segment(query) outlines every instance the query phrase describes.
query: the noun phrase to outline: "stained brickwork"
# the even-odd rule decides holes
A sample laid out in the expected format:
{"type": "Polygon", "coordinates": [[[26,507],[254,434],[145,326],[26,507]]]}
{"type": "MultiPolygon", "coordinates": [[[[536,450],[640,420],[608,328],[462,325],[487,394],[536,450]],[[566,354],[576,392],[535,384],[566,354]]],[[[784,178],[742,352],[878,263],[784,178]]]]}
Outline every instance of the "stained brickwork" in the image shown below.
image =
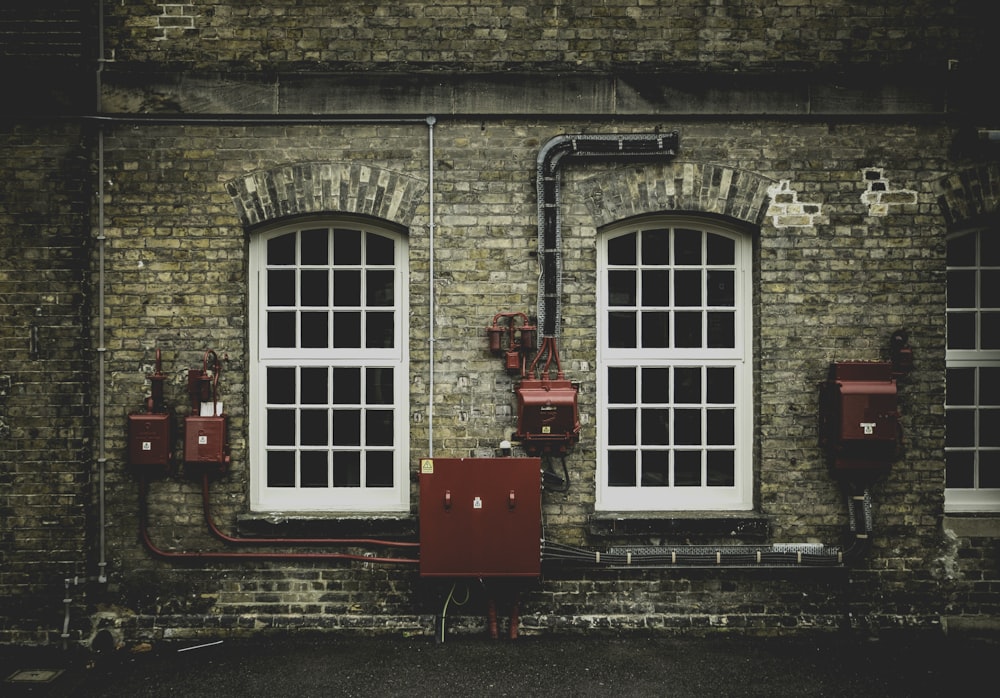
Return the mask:
{"type": "MultiPolygon", "coordinates": [[[[447,2],[427,3],[231,2],[105,2],[104,107],[111,115],[37,122],[7,114],[0,135],[0,298],[5,316],[0,374],[1,447],[0,641],[90,641],[103,629],[122,642],[303,630],[431,634],[449,587],[422,581],[413,565],[366,561],[364,545],[334,548],[362,559],[161,559],[139,541],[139,477],[126,463],[126,416],[142,409],[158,349],[162,355],[167,405],[178,420],[188,412],[187,375],[210,347],[224,360],[220,389],[229,419],[232,460],[225,475],[211,480],[209,506],[219,529],[233,535],[414,538],[419,525],[417,459],[431,451],[442,457],[492,456],[516,428],[512,377],[487,349],[484,329],[497,311],[535,312],[539,289],[536,182],[539,148],[558,134],[680,132],[678,156],[666,162],[578,161],[561,173],[563,298],[558,340],[564,370],[580,389],[581,440],[567,458],[568,490],[543,493],[545,539],[598,551],[616,545],[842,544],[849,523],[844,489],[830,474],[817,438],[818,387],[832,361],[886,360],[891,332],[908,330],[917,366],[898,383],[905,449],[887,476],[874,483],[871,549],[850,568],[804,570],[547,568],[521,595],[522,628],[528,633],[603,630],[783,632],[839,628],[934,627],[966,617],[989,626],[1000,611],[994,517],[944,517],[945,238],[950,229],[996,216],[999,173],[990,146],[968,147],[967,119],[943,106],[947,69],[982,56],[972,18],[962,3],[917,2],[888,7],[808,0],[723,2],[447,2]],[[410,511],[398,515],[350,516],[250,511],[250,355],[249,240],[268,224],[338,215],[382,220],[405,230],[408,241],[410,511]],[[623,516],[595,510],[597,461],[597,240],[601,229],[629,219],[674,213],[742,224],[752,235],[753,510],[736,514],[667,512],[623,516]],[[928,76],[917,100],[899,86],[902,68],[928,76]],[[680,88],[664,81],[664,68],[705,76],[680,88]],[[106,453],[103,512],[97,474],[106,453]],[[736,67],[753,80],[731,84],[736,67]]],[[[233,551],[205,525],[201,480],[181,467],[168,475],[152,471],[147,496],[150,540],[167,553],[233,551]]],[[[486,593],[473,583],[468,604],[450,609],[450,629],[483,629],[486,593]]],[[[75,14],[80,36],[88,35],[87,17],[75,14]]],[[[254,546],[278,554],[294,546],[254,546]]]]}

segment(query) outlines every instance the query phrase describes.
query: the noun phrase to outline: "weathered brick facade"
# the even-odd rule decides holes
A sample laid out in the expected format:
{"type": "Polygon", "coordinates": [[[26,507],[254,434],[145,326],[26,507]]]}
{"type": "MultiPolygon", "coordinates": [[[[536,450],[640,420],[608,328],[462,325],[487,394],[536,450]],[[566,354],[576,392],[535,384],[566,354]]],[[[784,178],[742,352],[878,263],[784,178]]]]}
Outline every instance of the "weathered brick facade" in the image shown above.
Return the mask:
{"type": "MultiPolygon", "coordinates": [[[[621,545],[730,545],[768,543],[842,545],[850,521],[843,488],[830,474],[817,437],[818,388],[833,361],[887,360],[891,332],[907,328],[917,367],[898,382],[906,451],[871,488],[873,532],[866,555],[849,565],[826,568],[617,569],[543,564],[543,576],[521,594],[521,627],[527,633],[613,628],[677,632],[722,629],[766,633],[842,628],[994,627],[1000,610],[997,512],[958,516],[944,513],[946,234],[997,218],[1000,179],[996,153],[976,132],[998,124],[966,77],[985,65],[987,16],[954,2],[890,3],[891,7],[813,0],[532,2],[340,3],[128,0],[73,14],[5,9],[0,28],[32,25],[61,38],[42,67],[89,80],[93,95],[72,80],[60,80],[0,117],[0,294],[5,320],[0,327],[0,513],[0,642],[92,641],[102,628],[123,641],[308,629],[431,634],[447,587],[421,580],[413,564],[346,558],[166,558],[152,554],[139,538],[139,481],[126,462],[126,415],[142,410],[158,349],[162,355],[167,403],[178,418],[188,413],[188,369],[200,367],[207,347],[224,357],[221,390],[229,419],[231,465],[210,483],[212,513],[221,531],[246,536],[417,539],[419,457],[492,456],[516,428],[512,379],[487,349],[484,329],[497,311],[536,313],[539,290],[537,164],[540,149],[558,134],[679,134],[680,151],[670,160],[575,162],[561,173],[562,289],[559,343],[566,376],[580,384],[581,439],[567,459],[569,490],[542,496],[546,540],[598,551],[621,545]],[[325,216],[375,219],[406,230],[408,244],[410,511],[389,516],[250,511],[251,349],[249,239],[269,224],[325,216]],[[623,514],[595,511],[597,464],[597,238],[604,226],[669,212],[740,223],[753,232],[753,510],[623,514]]],[[[227,546],[212,536],[203,517],[201,479],[181,468],[149,482],[149,536],[166,553],[299,552],[372,554],[366,546],[227,546]]],[[[474,583],[470,604],[450,611],[449,628],[480,629],[486,600],[474,583]]],[[[36,63],[36,48],[15,41],[3,59],[17,71],[36,63]]]]}

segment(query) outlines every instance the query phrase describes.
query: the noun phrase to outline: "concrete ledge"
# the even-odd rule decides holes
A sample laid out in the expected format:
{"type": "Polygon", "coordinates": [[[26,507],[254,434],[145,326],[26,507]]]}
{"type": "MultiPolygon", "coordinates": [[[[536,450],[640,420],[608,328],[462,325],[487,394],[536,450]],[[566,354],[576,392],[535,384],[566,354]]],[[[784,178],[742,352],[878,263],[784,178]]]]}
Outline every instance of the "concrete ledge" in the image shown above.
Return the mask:
{"type": "Polygon", "coordinates": [[[1000,538],[1000,516],[945,516],[942,522],[943,529],[951,531],[957,536],[963,538],[1000,538]]]}

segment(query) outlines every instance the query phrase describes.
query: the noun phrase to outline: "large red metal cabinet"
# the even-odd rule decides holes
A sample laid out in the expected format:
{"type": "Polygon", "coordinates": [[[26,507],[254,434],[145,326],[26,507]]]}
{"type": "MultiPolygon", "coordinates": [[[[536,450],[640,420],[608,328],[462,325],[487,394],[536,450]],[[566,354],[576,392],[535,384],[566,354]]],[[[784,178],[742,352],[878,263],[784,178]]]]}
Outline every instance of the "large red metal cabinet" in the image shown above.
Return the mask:
{"type": "Polygon", "coordinates": [[[420,575],[426,577],[536,577],[540,575],[541,549],[541,469],[539,458],[423,458],[420,462],[420,575]]]}

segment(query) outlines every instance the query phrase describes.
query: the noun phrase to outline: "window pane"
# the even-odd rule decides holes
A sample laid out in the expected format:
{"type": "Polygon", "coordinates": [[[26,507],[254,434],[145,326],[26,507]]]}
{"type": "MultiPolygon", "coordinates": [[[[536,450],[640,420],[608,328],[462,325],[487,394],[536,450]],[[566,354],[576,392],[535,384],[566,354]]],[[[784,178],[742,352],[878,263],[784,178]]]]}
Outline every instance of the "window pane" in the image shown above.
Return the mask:
{"type": "Polygon", "coordinates": [[[366,304],[370,306],[394,306],[394,274],[392,271],[380,270],[372,270],[367,272],[366,277],[366,304]]]}
{"type": "Polygon", "coordinates": [[[612,312],[608,314],[608,343],[611,348],[632,348],[636,347],[636,326],[635,313],[627,312],[612,312]]]}
{"type": "Polygon", "coordinates": [[[608,443],[612,445],[634,445],[636,442],[636,409],[608,409],[608,443]]]}
{"type": "Polygon", "coordinates": [[[366,237],[366,263],[370,265],[395,265],[395,243],[391,238],[373,233],[368,233],[366,237]]]}
{"type": "Polygon", "coordinates": [[[1000,488],[1000,451],[980,451],[979,478],[979,486],[982,488],[1000,488]]]}
{"type": "Polygon", "coordinates": [[[675,249],[674,264],[679,265],[700,265],[702,261],[701,247],[702,233],[696,230],[691,230],[679,229],[675,231],[674,251],[675,249]]]}
{"type": "Polygon", "coordinates": [[[278,265],[295,265],[295,253],[296,233],[290,233],[281,236],[270,238],[267,243],[267,258],[266,263],[273,266],[278,265]]]}
{"type": "Polygon", "coordinates": [[[328,369],[324,367],[321,368],[301,368],[301,375],[302,382],[301,387],[301,402],[304,404],[328,404],[328,369]]]}
{"type": "Polygon", "coordinates": [[[987,350],[993,350],[1000,349],[1000,312],[982,312],[980,315],[980,349],[987,350]]]}
{"type": "Polygon", "coordinates": [[[641,240],[642,248],[642,265],[669,265],[669,230],[665,229],[653,229],[643,231],[641,240]]]}
{"type": "Polygon", "coordinates": [[[971,447],[975,445],[975,412],[971,410],[946,410],[946,447],[971,447]]]}
{"type": "Polygon", "coordinates": [[[328,451],[303,451],[300,456],[301,463],[300,465],[301,487],[328,487],[328,451]]]}
{"type": "Polygon", "coordinates": [[[301,304],[304,306],[327,306],[329,302],[328,273],[326,270],[320,271],[304,271],[301,272],[301,304]]]}
{"type": "Polygon", "coordinates": [[[300,413],[300,445],[308,445],[323,446],[328,445],[328,414],[327,410],[302,410],[300,413]]]}
{"type": "Polygon", "coordinates": [[[731,409],[727,409],[721,410],[713,409],[707,411],[707,444],[712,445],[735,445],[735,411],[731,409]]]}
{"type": "Polygon", "coordinates": [[[355,446],[360,445],[361,428],[360,421],[360,411],[352,410],[335,410],[333,413],[333,446],[355,446]]]}
{"type": "Polygon", "coordinates": [[[975,405],[975,382],[976,368],[951,368],[946,371],[946,404],[953,406],[958,405],[975,405]]]}
{"type": "Polygon", "coordinates": [[[338,269],[333,272],[334,285],[333,292],[333,305],[340,307],[359,307],[361,304],[361,272],[357,270],[348,270],[338,269]]]}
{"type": "Polygon", "coordinates": [[[948,312],[947,317],[947,343],[949,349],[976,349],[976,322],[977,318],[975,313],[960,313],[948,312]]]}
{"type": "Polygon", "coordinates": [[[295,435],[295,410],[284,410],[272,409],[267,411],[267,430],[266,443],[269,445],[294,445],[295,435]]]}
{"type": "Polygon", "coordinates": [[[360,458],[360,453],[356,451],[349,451],[345,452],[333,452],[333,487],[360,487],[361,483],[360,458]]]}
{"type": "Polygon", "coordinates": [[[710,367],[706,369],[707,391],[707,403],[712,404],[735,404],[735,370],[731,367],[710,367]]]}
{"type": "Polygon", "coordinates": [[[366,404],[393,404],[394,399],[393,372],[393,368],[368,368],[366,371],[366,404]]]}
{"type": "Polygon", "coordinates": [[[395,333],[394,313],[390,312],[368,312],[366,315],[366,337],[365,346],[368,348],[391,348],[394,344],[394,331],[395,333]]]}
{"type": "Polygon", "coordinates": [[[361,403],[361,383],[360,379],[361,368],[334,367],[333,372],[333,404],[344,405],[357,405],[361,403]]]}
{"type": "Polygon", "coordinates": [[[642,315],[642,344],[643,348],[665,348],[669,346],[669,320],[670,314],[667,312],[644,312],[642,315]]]}
{"type": "Polygon", "coordinates": [[[1000,233],[994,230],[980,232],[980,258],[979,262],[981,266],[1000,266],[1000,233]]]}
{"type": "Polygon", "coordinates": [[[267,391],[266,402],[270,404],[295,404],[295,368],[271,367],[267,369],[267,391]]]}
{"type": "Polygon", "coordinates": [[[645,408],[641,410],[641,441],[642,445],[669,445],[669,409],[659,409],[645,408]]]}
{"type": "Polygon", "coordinates": [[[295,305],[295,272],[292,270],[276,270],[272,269],[267,271],[267,305],[272,307],[279,306],[291,307],[295,305]]]}
{"type": "Polygon", "coordinates": [[[735,451],[709,451],[707,454],[707,485],[711,487],[731,487],[735,485],[735,451]]]}
{"type": "Polygon", "coordinates": [[[636,236],[634,232],[609,239],[607,243],[608,263],[612,265],[632,265],[636,264],[636,236]]]}
{"type": "Polygon", "coordinates": [[[1000,271],[992,270],[984,270],[980,272],[980,306],[984,308],[1000,308],[1000,271]]]}
{"type": "Polygon", "coordinates": [[[676,271],[674,278],[674,286],[675,304],[678,306],[701,306],[702,302],[702,275],[701,271],[676,271]]]}
{"type": "Polygon", "coordinates": [[[294,452],[286,451],[267,451],[266,480],[268,487],[295,487],[295,456],[294,452]]]}
{"type": "Polygon", "coordinates": [[[676,451],[674,454],[674,484],[678,487],[700,487],[702,484],[701,471],[701,451],[676,451]]]}
{"type": "Polygon", "coordinates": [[[708,300],[707,304],[711,306],[722,306],[731,307],[735,305],[735,273],[731,271],[711,270],[707,272],[707,296],[708,300]]]}
{"type": "Polygon", "coordinates": [[[979,413],[980,424],[979,425],[979,446],[984,447],[1000,447],[1000,410],[994,409],[982,409],[979,413]]]}
{"type": "Polygon", "coordinates": [[[368,410],[366,413],[366,428],[365,441],[367,446],[392,446],[394,441],[393,436],[393,410],[368,410]]]}
{"type": "Polygon", "coordinates": [[[300,346],[304,348],[326,348],[329,344],[328,326],[329,320],[329,316],[327,312],[303,312],[301,315],[301,342],[300,346]]]}
{"type": "Polygon", "coordinates": [[[667,306],[670,302],[669,270],[644,270],[642,273],[642,305],[647,306],[667,306]]]}
{"type": "Polygon", "coordinates": [[[975,455],[973,451],[946,452],[946,488],[971,488],[975,486],[975,455]]]}
{"type": "MultiPolygon", "coordinates": [[[[636,403],[635,367],[609,367],[608,372],[608,402],[612,404],[632,404],[636,403]]],[[[644,371],[643,382],[647,379],[644,371]]],[[[642,388],[645,392],[645,382],[642,388]]]]}
{"type": "Polygon", "coordinates": [[[674,411],[674,443],[680,445],[698,445],[702,443],[701,426],[701,409],[678,409],[674,411]]]}
{"type": "Polygon", "coordinates": [[[947,265],[952,267],[957,266],[974,266],[976,263],[976,234],[969,234],[951,238],[947,244],[947,265]]]}
{"type": "Polygon", "coordinates": [[[949,308],[976,308],[976,272],[972,270],[947,272],[947,303],[949,308]]]}
{"type": "MultiPolygon", "coordinates": [[[[979,398],[978,403],[981,405],[1000,405],[1000,367],[981,367],[979,370],[979,398]]],[[[949,372],[949,388],[950,386],[950,370],[949,372]]]]}
{"type": "Polygon", "coordinates": [[[333,263],[336,265],[361,265],[361,242],[362,234],[359,230],[338,229],[334,231],[334,250],[333,263]]]}
{"type": "Polygon", "coordinates": [[[613,487],[634,487],[636,484],[636,455],[634,451],[610,451],[608,454],[608,486],[613,487]]]}
{"type": "Polygon", "coordinates": [[[721,235],[713,234],[706,234],[707,262],[710,265],[733,265],[735,262],[735,240],[721,235]]]}
{"type": "Polygon", "coordinates": [[[393,472],[394,468],[393,455],[391,451],[369,451],[366,456],[366,485],[369,487],[388,488],[393,486],[394,482],[393,472]]]}
{"type": "Polygon", "coordinates": [[[701,368],[676,368],[674,372],[674,392],[673,401],[677,404],[701,404],[701,368]]]}
{"type": "Polygon", "coordinates": [[[735,312],[709,312],[707,315],[708,348],[734,348],[736,343],[735,330],[735,312]]]}
{"type": "Polygon", "coordinates": [[[636,304],[636,279],[634,271],[628,271],[617,270],[608,272],[608,306],[619,306],[634,307],[636,304]]]}
{"type": "Polygon", "coordinates": [[[642,401],[645,403],[664,403],[669,402],[669,378],[670,368],[642,368],[642,401]]]}
{"type": "Polygon", "coordinates": [[[645,487],[665,487],[669,486],[669,451],[643,451],[641,455],[641,464],[642,470],[641,481],[641,485],[645,487]]]}
{"type": "Polygon", "coordinates": [[[679,348],[696,348],[702,346],[702,314],[699,312],[677,312],[675,315],[675,346],[679,348]]]}
{"type": "Polygon", "coordinates": [[[317,229],[305,230],[301,232],[301,259],[300,263],[303,265],[328,265],[328,244],[329,236],[327,228],[317,229]]]}
{"type": "Polygon", "coordinates": [[[333,312],[333,324],[334,336],[333,344],[334,348],[361,348],[361,312],[333,312]]]}
{"type": "Polygon", "coordinates": [[[296,317],[294,312],[267,312],[267,347],[274,348],[295,347],[296,334],[295,330],[296,324],[296,317]]]}

